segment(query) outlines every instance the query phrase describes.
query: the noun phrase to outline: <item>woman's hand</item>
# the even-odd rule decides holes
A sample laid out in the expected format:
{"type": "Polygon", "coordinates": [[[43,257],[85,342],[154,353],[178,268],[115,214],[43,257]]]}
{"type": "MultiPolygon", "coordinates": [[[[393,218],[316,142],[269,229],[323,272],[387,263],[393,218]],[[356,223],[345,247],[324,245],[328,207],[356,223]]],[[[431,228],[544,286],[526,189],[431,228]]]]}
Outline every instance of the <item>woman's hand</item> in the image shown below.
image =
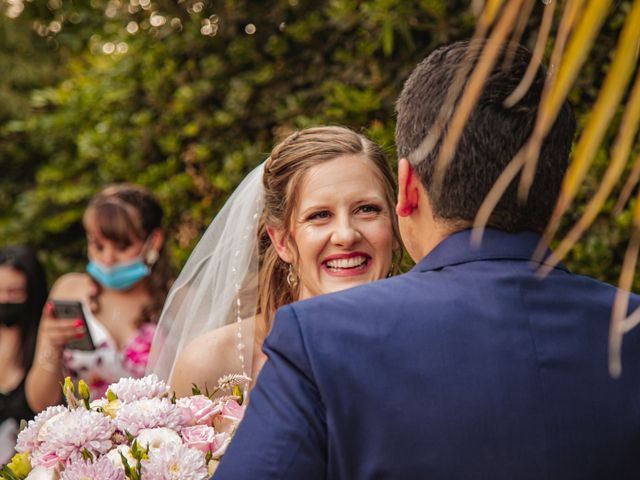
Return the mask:
{"type": "Polygon", "coordinates": [[[36,346],[36,363],[40,364],[44,367],[55,368],[58,370],[62,368],[62,355],[65,345],[71,340],[84,337],[85,329],[83,321],[79,319],[56,318],[53,314],[54,309],[52,303],[47,303],[44,309],[39,328],[36,346]]]}
{"type": "Polygon", "coordinates": [[[40,322],[36,344],[35,356],[33,365],[27,376],[25,387],[28,403],[34,412],[38,412],[50,405],[54,405],[60,401],[60,393],[59,384],[63,375],[63,354],[66,343],[73,339],[80,338],[85,334],[85,328],[82,319],[56,318],[53,314],[53,305],[48,302],[45,306],[40,322]]]}

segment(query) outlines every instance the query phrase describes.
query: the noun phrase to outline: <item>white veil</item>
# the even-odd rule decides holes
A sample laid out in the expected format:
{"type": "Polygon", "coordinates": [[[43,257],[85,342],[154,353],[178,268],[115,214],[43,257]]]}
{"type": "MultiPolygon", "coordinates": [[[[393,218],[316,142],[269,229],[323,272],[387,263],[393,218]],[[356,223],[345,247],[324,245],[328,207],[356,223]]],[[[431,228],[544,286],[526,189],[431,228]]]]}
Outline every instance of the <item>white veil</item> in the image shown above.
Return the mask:
{"type": "Polygon", "coordinates": [[[171,289],[164,306],[154,338],[147,367],[147,373],[154,373],[167,382],[170,378],[178,356],[189,343],[202,334],[235,322],[237,330],[238,372],[250,376],[254,337],[254,321],[242,321],[255,317],[258,298],[258,250],[257,231],[264,204],[262,177],[264,166],[263,162],[244,179],[216,216],[198,243],[171,289]]]}

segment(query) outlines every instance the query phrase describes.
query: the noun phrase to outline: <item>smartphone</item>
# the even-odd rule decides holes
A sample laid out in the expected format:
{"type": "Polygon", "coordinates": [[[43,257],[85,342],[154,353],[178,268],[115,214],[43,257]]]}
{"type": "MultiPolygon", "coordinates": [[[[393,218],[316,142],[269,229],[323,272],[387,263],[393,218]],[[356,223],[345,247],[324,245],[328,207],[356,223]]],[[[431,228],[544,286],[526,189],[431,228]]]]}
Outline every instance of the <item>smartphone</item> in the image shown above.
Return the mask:
{"type": "Polygon", "coordinates": [[[82,338],[74,339],[66,343],[66,348],[77,350],[91,351],[96,349],[88,327],[81,302],[77,301],[67,301],[53,300],[53,315],[57,318],[79,319],[83,322],[84,330],[84,334],[82,338]]]}

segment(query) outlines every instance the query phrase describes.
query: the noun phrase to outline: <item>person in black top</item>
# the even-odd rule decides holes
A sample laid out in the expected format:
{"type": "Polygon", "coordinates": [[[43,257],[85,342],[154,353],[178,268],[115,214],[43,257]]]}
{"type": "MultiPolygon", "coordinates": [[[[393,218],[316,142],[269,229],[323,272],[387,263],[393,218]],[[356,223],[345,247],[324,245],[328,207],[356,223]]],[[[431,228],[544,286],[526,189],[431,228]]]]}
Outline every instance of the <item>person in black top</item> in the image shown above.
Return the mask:
{"type": "Polygon", "coordinates": [[[0,437],[0,463],[7,461],[12,455],[15,438],[20,420],[30,420],[34,414],[26,399],[24,387],[25,377],[33,361],[38,325],[47,296],[47,287],[45,273],[33,250],[23,246],[0,247],[0,437]]]}

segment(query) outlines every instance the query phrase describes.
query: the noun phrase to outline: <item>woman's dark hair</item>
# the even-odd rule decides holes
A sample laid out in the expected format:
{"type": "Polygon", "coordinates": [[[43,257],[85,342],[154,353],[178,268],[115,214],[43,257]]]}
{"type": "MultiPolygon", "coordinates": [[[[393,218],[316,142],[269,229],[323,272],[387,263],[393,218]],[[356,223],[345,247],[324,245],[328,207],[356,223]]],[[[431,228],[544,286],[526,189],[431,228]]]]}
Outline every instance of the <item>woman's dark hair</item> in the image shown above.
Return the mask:
{"type": "Polygon", "coordinates": [[[31,248],[23,246],[8,246],[0,249],[0,266],[7,266],[24,274],[27,280],[27,299],[25,313],[18,325],[20,330],[20,362],[26,371],[30,368],[35,350],[35,343],[39,323],[48,293],[45,272],[35,253],[31,248]]]}
{"type": "MultiPolygon", "coordinates": [[[[163,211],[159,202],[149,190],[137,185],[124,183],[111,185],[106,187],[93,197],[85,211],[83,220],[86,230],[88,219],[92,220],[103,237],[123,245],[130,245],[134,239],[146,241],[154,230],[162,228],[163,211]]],[[[144,308],[137,323],[157,322],[173,278],[173,271],[163,242],[156,261],[151,266],[151,273],[145,281],[152,296],[152,302],[144,308]]],[[[95,293],[91,297],[91,309],[93,313],[99,312],[102,287],[94,281],[96,286],[95,293]]]]}

